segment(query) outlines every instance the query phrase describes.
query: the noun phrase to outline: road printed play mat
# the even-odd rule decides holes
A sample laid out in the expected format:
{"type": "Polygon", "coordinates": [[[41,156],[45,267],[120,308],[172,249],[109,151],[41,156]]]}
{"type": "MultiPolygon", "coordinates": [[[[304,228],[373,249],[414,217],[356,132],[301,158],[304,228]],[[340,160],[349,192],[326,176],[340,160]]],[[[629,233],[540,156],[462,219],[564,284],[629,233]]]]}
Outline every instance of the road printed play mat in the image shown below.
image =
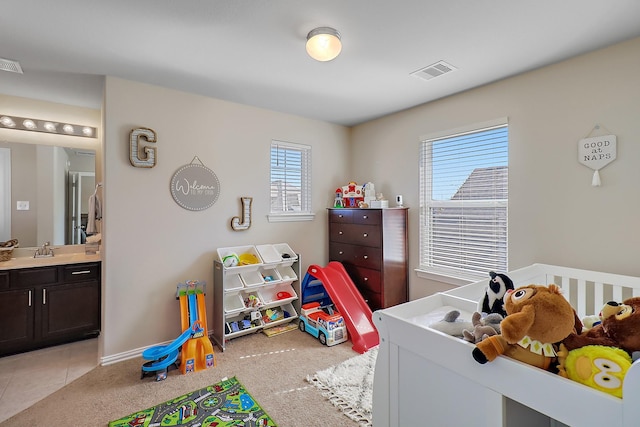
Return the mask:
{"type": "Polygon", "coordinates": [[[139,411],[127,416],[109,423],[109,427],[198,426],[207,427],[211,426],[222,427],[236,426],[240,425],[248,427],[277,427],[276,423],[272,420],[235,377],[223,380],[218,383],[184,395],[145,410],[139,411]]]}

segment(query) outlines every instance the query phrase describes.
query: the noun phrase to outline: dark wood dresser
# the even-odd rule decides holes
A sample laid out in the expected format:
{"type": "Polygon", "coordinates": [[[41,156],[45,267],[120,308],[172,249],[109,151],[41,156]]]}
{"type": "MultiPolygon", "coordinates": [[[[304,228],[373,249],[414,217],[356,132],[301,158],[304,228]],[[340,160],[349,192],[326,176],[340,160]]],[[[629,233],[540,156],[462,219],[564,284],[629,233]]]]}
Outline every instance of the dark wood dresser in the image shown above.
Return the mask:
{"type": "Polygon", "coordinates": [[[328,208],[329,239],[329,260],[341,262],[368,304],[373,311],[392,306],[408,301],[407,208],[362,209],[356,208],[328,208]]]}

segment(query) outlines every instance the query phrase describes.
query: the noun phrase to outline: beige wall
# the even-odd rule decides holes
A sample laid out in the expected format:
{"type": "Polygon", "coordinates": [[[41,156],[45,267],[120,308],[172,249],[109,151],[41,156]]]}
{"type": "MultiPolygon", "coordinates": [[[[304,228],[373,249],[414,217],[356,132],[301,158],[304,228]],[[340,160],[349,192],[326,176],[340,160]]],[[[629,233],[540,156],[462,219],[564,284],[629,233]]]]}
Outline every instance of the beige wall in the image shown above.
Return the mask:
{"type": "MultiPolygon", "coordinates": [[[[324,264],[327,259],[326,209],[333,200],[335,188],[350,178],[345,173],[349,164],[348,150],[350,130],[344,127],[247,106],[118,79],[106,77],[105,110],[104,249],[104,305],[103,352],[106,357],[176,338],[180,332],[179,308],[174,296],[177,283],[195,278],[206,281],[211,292],[213,259],[217,248],[242,245],[285,242],[301,254],[303,270],[311,263],[324,264]],[[267,222],[270,204],[270,144],[272,139],[308,144],[312,146],[313,221],[274,223],[267,222]],[[174,202],[169,190],[170,179],[177,169],[193,160],[194,155],[215,172],[220,182],[220,196],[213,206],[203,211],[187,211],[174,202]],[[138,127],[152,128],[157,134],[157,166],[148,169],[132,167],[129,161],[129,132],[138,127]],[[238,233],[230,228],[231,218],[240,214],[242,196],[253,197],[251,229],[238,233]]],[[[209,320],[213,301],[208,299],[209,320]]]]}
{"type": "MultiPolygon", "coordinates": [[[[640,39],[635,39],[618,45],[424,105],[355,127],[352,134],[353,178],[359,181],[371,180],[390,200],[396,194],[403,194],[405,205],[410,206],[410,285],[412,299],[449,287],[444,284],[418,278],[414,271],[419,265],[419,230],[418,157],[420,136],[503,117],[509,118],[510,199],[509,208],[509,252],[510,270],[538,262],[640,276],[637,254],[640,243],[639,211],[640,157],[640,39]],[[593,171],[577,161],[577,142],[588,135],[597,124],[617,136],[618,158],[601,171],[602,187],[591,187],[593,171]]],[[[437,85],[438,79],[427,83],[437,85]]]]}

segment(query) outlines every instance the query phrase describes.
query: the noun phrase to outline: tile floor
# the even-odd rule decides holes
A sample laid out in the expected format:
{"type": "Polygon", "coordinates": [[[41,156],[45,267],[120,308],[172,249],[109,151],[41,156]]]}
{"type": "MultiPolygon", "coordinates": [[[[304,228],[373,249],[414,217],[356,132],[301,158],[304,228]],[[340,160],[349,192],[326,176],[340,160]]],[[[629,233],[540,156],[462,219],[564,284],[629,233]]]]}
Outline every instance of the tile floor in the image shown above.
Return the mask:
{"type": "Polygon", "coordinates": [[[0,423],[59,389],[94,368],[98,365],[98,338],[95,338],[0,358],[0,423]]]}

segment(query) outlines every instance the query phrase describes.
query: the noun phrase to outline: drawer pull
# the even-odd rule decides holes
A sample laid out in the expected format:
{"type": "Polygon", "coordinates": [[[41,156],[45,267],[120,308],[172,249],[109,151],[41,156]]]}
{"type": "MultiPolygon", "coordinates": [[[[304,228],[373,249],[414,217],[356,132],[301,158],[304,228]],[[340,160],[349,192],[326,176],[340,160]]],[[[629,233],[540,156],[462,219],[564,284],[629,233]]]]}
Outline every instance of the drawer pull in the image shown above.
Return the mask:
{"type": "Polygon", "coordinates": [[[365,282],[368,281],[368,277],[364,277],[363,279],[365,282]]]}
{"type": "Polygon", "coordinates": [[[344,254],[343,251],[339,251],[339,255],[343,255],[344,254]]]}
{"type": "Polygon", "coordinates": [[[31,307],[32,305],[32,292],[30,289],[28,292],[28,306],[31,307]]]}
{"type": "Polygon", "coordinates": [[[366,237],[364,238],[368,237],[368,233],[363,233],[363,237],[366,237]]]}
{"type": "Polygon", "coordinates": [[[343,215],[341,214],[338,215],[339,218],[343,218],[343,215]]]}
{"type": "Polygon", "coordinates": [[[70,274],[74,275],[85,274],[90,274],[91,272],[91,270],[84,270],[80,271],[75,271],[70,274]]]}
{"type": "Polygon", "coordinates": [[[341,231],[340,230],[338,234],[341,235],[344,233],[341,231]]]}
{"type": "Polygon", "coordinates": [[[363,215],[363,219],[368,219],[368,216],[367,215],[363,215]]]}
{"type": "Polygon", "coordinates": [[[43,305],[46,305],[46,289],[42,289],[42,293],[43,305]]]}
{"type": "Polygon", "coordinates": [[[367,260],[365,259],[368,259],[368,255],[364,255],[363,258],[363,259],[367,260]]]}

